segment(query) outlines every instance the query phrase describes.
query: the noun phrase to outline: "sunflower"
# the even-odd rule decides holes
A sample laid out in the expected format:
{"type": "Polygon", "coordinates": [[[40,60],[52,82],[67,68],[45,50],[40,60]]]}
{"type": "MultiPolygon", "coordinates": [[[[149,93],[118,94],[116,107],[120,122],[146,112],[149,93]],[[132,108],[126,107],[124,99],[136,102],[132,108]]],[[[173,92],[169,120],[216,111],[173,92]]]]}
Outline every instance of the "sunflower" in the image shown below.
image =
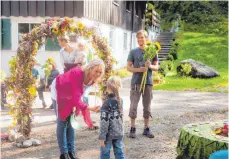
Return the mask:
{"type": "Polygon", "coordinates": [[[79,22],[78,21],[77,26],[79,30],[83,30],[84,26],[85,25],[81,22],[79,22]]]}
{"type": "Polygon", "coordinates": [[[52,33],[57,34],[59,33],[59,29],[56,27],[54,28],[52,28],[52,33]]]}
{"type": "Polygon", "coordinates": [[[161,50],[161,46],[159,42],[155,42],[156,50],[159,51],[161,50]]]}
{"type": "Polygon", "coordinates": [[[152,41],[148,40],[146,43],[147,46],[148,44],[148,46],[152,44],[152,41]]]}

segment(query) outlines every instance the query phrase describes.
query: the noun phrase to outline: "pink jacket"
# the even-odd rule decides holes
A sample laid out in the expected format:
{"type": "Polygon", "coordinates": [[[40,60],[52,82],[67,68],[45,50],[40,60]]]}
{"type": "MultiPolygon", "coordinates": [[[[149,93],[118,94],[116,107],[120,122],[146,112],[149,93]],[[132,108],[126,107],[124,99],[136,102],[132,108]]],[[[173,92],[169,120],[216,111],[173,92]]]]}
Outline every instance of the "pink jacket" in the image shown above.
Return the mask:
{"type": "Polygon", "coordinates": [[[81,112],[83,116],[85,122],[90,128],[93,127],[93,122],[91,121],[90,114],[90,110],[86,109],[88,105],[87,104],[83,102],[81,98],[84,92],[83,86],[84,74],[83,70],[79,67],[76,67],[63,74],[59,75],[56,79],[57,102],[58,106],[58,115],[62,120],[66,120],[67,117],[72,113],[73,107],[76,107],[76,114],[77,116],[81,112]]]}

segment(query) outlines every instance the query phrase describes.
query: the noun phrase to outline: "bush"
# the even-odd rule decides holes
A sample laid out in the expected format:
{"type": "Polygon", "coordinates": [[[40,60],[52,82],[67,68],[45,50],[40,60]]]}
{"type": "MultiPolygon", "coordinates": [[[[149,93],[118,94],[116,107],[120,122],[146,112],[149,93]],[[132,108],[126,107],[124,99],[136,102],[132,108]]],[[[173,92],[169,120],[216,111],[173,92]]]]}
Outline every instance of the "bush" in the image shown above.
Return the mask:
{"type": "Polygon", "coordinates": [[[162,61],[160,64],[160,66],[158,72],[162,74],[164,76],[166,76],[169,71],[172,70],[172,69],[174,65],[172,61],[162,61]]]}
{"type": "Polygon", "coordinates": [[[201,24],[190,24],[186,23],[184,29],[185,31],[196,32],[200,32],[212,34],[223,35],[227,35],[228,33],[228,23],[226,22],[211,22],[213,23],[201,24]]]}
{"type": "Polygon", "coordinates": [[[192,70],[192,66],[190,64],[186,63],[184,64],[182,64],[177,67],[177,71],[178,75],[183,76],[190,76],[191,70],[192,70]]]}
{"type": "Polygon", "coordinates": [[[174,61],[174,57],[170,54],[165,58],[169,61],[174,61]]]}
{"type": "Polygon", "coordinates": [[[178,55],[177,55],[179,43],[175,41],[172,43],[172,46],[169,52],[169,54],[173,56],[173,60],[174,60],[178,59],[178,55]]]}
{"type": "Polygon", "coordinates": [[[174,65],[172,61],[167,61],[168,69],[170,71],[173,69],[174,65]]]}

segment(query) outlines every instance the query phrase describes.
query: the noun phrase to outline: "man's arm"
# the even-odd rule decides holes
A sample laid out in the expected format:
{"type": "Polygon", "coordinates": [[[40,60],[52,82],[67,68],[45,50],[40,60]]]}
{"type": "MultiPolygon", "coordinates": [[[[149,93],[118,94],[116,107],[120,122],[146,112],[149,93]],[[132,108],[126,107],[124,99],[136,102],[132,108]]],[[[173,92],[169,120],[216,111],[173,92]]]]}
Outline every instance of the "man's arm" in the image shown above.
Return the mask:
{"type": "Polygon", "coordinates": [[[128,61],[127,65],[127,69],[128,71],[133,73],[136,72],[144,72],[148,69],[146,67],[134,68],[133,66],[133,62],[128,61]]]}
{"type": "Polygon", "coordinates": [[[149,67],[152,71],[158,71],[159,68],[158,61],[153,61],[153,65],[152,63],[149,67]]]}

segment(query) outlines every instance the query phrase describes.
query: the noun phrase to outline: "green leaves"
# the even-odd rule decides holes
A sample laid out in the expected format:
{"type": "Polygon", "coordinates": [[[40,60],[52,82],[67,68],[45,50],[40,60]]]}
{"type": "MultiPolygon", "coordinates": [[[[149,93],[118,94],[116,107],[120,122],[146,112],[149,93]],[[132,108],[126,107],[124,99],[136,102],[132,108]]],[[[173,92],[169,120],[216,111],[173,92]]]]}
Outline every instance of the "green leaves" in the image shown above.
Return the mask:
{"type": "Polygon", "coordinates": [[[154,59],[154,57],[157,53],[157,51],[154,44],[152,43],[149,44],[148,43],[144,50],[145,54],[144,52],[144,60],[149,60],[147,59],[151,60],[153,57],[154,59]]]}

